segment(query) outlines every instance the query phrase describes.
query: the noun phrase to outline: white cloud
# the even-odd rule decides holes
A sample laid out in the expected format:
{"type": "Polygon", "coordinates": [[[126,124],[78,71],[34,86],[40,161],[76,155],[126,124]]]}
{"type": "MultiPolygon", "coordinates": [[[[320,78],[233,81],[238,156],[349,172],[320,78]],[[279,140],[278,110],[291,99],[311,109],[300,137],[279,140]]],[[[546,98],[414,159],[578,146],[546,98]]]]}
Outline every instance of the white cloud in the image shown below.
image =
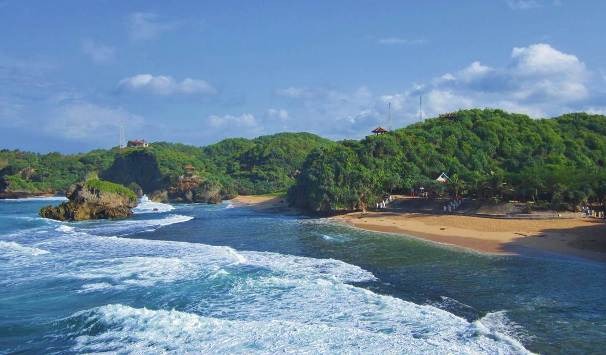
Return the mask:
{"type": "Polygon", "coordinates": [[[148,40],[156,38],[162,33],[176,29],[178,27],[178,23],[164,21],[157,15],[153,13],[143,12],[137,12],[130,15],[128,20],[129,24],[129,30],[130,38],[134,40],[148,40]]]}
{"type": "Polygon", "coordinates": [[[516,47],[512,50],[513,68],[516,74],[533,76],[536,75],[562,75],[568,78],[574,79],[584,74],[586,69],[584,64],[575,56],[561,52],[547,44],[543,43],[531,45],[527,47],[516,47]]]}
{"type": "Polygon", "coordinates": [[[90,39],[85,39],[82,44],[82,50],[94,63],[99,64],[105,64],[113,62],[115,58],[115,48],[110,46],[105,45],[96,42],[90,39]]]}
{"type": "MultiPolygon", "coordinates": [[[[483,65],[479,61],[474,61],[467,67],[462,70],[458,73],[459,78],[468,82],[473,80],[484,76],[490,73],[493,69],[487,66],[483,65]]],[[[444,77],[457,80],[453,75],[447,76],[450,74],[446,74],[441,77],[445,78],[444,77]]]]}
{"type": "Polygon", "coordinates": [[[288,119],[289,117],[289,112],[284,109],[279,109],[271,108],[267,110],[267,114],[269,118],[275,118],[279,120],[284,121],[288,119]]]}
{"type": "Polygon", "coordinates": [[[542,4],[540,3],[536,0],[507,0],[507,3],[510,8],[516,10],[525,10],[542,7],[542,4]]]}
{"type": "Polygon", "coordinates": [[[387,38],[382,38],[378,39],[378,43],[382,45],[407,45],[422,44],[426,43],[426,40],[422,39],[411,39],[396,37],[385,37],[387,38]]]}
{"type": "Polygon", "coordinates": [[[281,89],[277,90],[276,93],[277,95],[292,98],[297,98],[295,99],[301,98],[310,97],[314,95],[313,91],[309,89],[305,88],[295,87],[287,87],[289,88],[281,89]]]}
{"type": "Polygon", "coordinates": [[[117,146],[119,135],[119,128],[121,125],[128,129],[133,130],[142,126],[144,119],[140,116],[131,113],[121,108],[110,108],[86,102],[77,102],[60,107],[56,109],[50,114],[50,118],[42,124],[44,129],[48,134],[58,135],[70,140],[81,141],[88,140],[98,142],[110,140],[114,137],[117,146]]]}
{"type": "Polygon", "coordinates": [[[244,113],[240,115],[212,115],[208,117],[209,123],[212,127],[217,128],[239,128],[254,129],[258,128],[258,123],[254,115],[249,113],[244,113]]]}
{"type": "Polygon", "coordinates": [[[385,115],[377,112],[375,98],[368,88],[363,86],[349,92],[332,89],[316,88],[305,88],[291,87],[276,91],[276,95],[288,98],[292,108],[298,112],[300,119],[294,119],[289,111],[289,121],[288,130],[306,130],[318,133],[333,138],[341,138],[345,136],[359,135],[360,127],[368,128],[377,125],[385,115]]]}
{"type": "Polygon", "coordinates": [[[187,78],[179,82],[170,76],[161,75],[155,76],[151,74],[140,74],[120,80],[117,88],[135,92],[144,92],[156,95],[173,95],[177,94],[194,95],[212,95],[217,94],[217,91],[211,84],[204,80],[187,78]]]}
{"type": "Polygon", "coordinates": [[[574,55],[560,51],[547,44],[540,43],[512,49],[508,65],[500,67],[491,66],[475,61],[455,72],[443,74],[420,85],[414,85],[399,92],[376,94],[364,87],[351,92],[328,89],[292,87],[276,91],[276,95],[289,98],[290,127],[309,130],[333,138],[358,137],[368,134],[369,129],[376,125],[388,125],[387,114],[387,103],[391,103],[393,126],[400,127],[417,121],[419,116],[419,96],[423,96],[423,117],[434,117],[441,113],[467,108],[482,107],[500,108],[512,112],[526,113],[532,117],[549,117],[567,112],[588,109],[599,113],[606,104],[603,97],[596,94],[599,90],[591,90],[595,86],[601,86],[592,79],[602,80],[597,76],[591,76],[584,63],[574,55]]]}
{"type": "MultiPolygon", "coordinates": [[[[559,51],[547,44],[540,43],[522,47],[517,47],[512,50],[510,63],[502,68],[494,68],[484,65],[479,62],[473,62],[467,67],[455,73],[447,73],[432,81],[432,84],[425,88],[426,93],[432,90],[448,90],[473,99],[476,103],[491,106],[506,101],[515,102],[520,106],[544,106],[547,113],[549,107],[556,111],[560,104],[580,101],[589,98],[589,75],[585,65],[576,56],[559,51]]],[[[536,107],[529,111],[537,111],[536,107]]]]}

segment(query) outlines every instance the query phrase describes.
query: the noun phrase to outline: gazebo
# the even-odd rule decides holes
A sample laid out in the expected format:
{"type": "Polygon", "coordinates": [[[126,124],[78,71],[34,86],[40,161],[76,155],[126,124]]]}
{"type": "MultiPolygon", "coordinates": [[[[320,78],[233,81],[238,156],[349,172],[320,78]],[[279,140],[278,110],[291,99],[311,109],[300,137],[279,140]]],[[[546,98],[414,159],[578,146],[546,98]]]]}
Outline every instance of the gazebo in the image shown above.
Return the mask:
{"type": "Polygon", "coordinates": [[[374,133],[376,135],[380,135],[388,132],[389,131],[385,129],[379,126],[370,132],[374,133]]]}

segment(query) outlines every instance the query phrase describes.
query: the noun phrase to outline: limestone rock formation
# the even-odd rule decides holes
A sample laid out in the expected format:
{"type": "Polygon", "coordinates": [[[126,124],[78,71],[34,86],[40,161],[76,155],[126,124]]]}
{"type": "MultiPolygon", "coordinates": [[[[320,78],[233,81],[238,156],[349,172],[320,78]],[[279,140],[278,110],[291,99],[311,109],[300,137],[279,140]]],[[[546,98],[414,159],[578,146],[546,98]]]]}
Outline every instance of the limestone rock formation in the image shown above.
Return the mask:
{"type": "Polygon", "coordinates": [[[66,193],[67,201],[58,206],[48,206],[41,209],[39,214],[43,217],[63,221],[77,221],[93,219],[103,219],[124,218],[132,215],[132,208],[136,207],[137,201],[136,194],[130,190],[120,185],[96,179],[74,185],[66,193]]]}

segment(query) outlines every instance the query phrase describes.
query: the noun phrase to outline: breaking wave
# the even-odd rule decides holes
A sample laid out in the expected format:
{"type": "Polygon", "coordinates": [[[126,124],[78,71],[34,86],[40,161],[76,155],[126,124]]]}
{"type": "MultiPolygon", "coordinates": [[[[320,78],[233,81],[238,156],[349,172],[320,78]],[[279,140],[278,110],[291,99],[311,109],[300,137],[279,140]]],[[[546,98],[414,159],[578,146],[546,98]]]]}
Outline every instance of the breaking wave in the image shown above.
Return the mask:
{"type": "Polygon", "coordinates": [[[49,251],[35,247],[25,246],[15,242],[5,241],[0,241],[0,249],[1,255],[10,256],[37,256],[47,254],[49,254],[49,251]]]}
{"type": "Polygon", "coordinates": [[[528,353],[521,344],[514,339],[485,327],[478,321],[471,324],[451,316],[421,311],[418,315],[424,318],[423,324],[413,324],[408,317],[401,320],[402,329],[391,329],[381,326],[381,319],[377,319],[374,329],[362,327],[357,323],[335,324],[324,322],[307,322],[280,319],[256,320],[220,318],[173,310],[153,310],[118,304],[111,304],[74,314],[70,320],[81,325],[73,350],[80,352],[107,352],[118,351],[128,353],[162,352],[179,353],[279,353],[297,352],[302,353],[405,353],[409,354],[448,353],[466,354],[477,353],[494,353],[505,354],[528,353]],[[431,321],[446,322],[441,324],[431,324],[431,321]]]}
{"type": "Polygon", "coordinates": [[[55,196],[52,196],[48,197],[29,197],[25,198],[9,199],[0,199],[0,202],[22,202],[43,201],[65,201],[68,199],[65,197],[55,196]]]}
{"type": "Polygon", "coordinates": [[[134,214],[153,213],[159,213],[168,212],[174,210],[174,206],[168,204],[156,202],[151,201],[146,195],[143,195],[140,200],[139,203],[133,210],[134,214]]]}
{"type": "Polygon", "coordinates": [[[62,276],[82,281],[79,293],[123,291],[132,287],[145,288],[170,283],[171,299],[185,305],[186,309],[144,309],[122,304],[112,304],[76,313],[66,320],[75,342],[72,350],[80,352],[107,352],[118,351],[130,353],[163,352],[184,353],[191,352],[238,353],[265,352],[434,353],[527,353],[516,337],[510,325],[500,313],[489,313],[482,319],[472,322],[431,305],[420,305],[390,296],[380,295],[351,283],[376,281],[373,274],[359,267],[338,260],[303,257],[269,252],[239,251],[229,247],[181,242],[89,236],[80,238],[79,253],[92,249],[107,257],[87,262],[82,254],[69,268],[71,272],[62,276]],[[194,290],[184,286],[194,281],[194,290]]]}
{"type": "MultiPolygon", "coordinates": [[[[75,307],[68,318],[57,321],[53,336],[68,345],[73,352],[170,353],[266,353],[287,352],[310,353],[528,353],[519,341],[523,330],[508,320],[504,312],[487,313],[483,318],[471,322],[439,307],[419,304],[373,292],[361,286],[378,280],[372,273],[358,266],[334,259],[322,259],[271,252],[238,250],[231,247],[173,241],[126,238],[122,236],[192,220],[191,216],[175,214],[138,216],[130,220],[46,224],[41,227],[49,233],[40,236],[32,233],[9,237],[17,241],[0,241],[0,256],[8,255],[16,261],[4,269],[7,287],[23,287],[44,282],[65,287],[61,294],[85,300],[112,299],[114,303],[81,311],[75,307]]],[[[347,237],[329,232],[317,236],[332,242],[347,237]]],[[[444,306],[463,307],[449,298],[444,306]]]]}

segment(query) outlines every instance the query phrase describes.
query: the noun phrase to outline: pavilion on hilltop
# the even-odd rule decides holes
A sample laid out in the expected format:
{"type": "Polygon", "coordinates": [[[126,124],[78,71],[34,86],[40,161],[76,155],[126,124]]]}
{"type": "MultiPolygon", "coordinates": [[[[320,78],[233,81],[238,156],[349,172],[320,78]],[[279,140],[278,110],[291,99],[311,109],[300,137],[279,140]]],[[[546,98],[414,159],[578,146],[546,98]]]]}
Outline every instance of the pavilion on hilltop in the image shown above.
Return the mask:
{"type": "Polygon", "coordinates": [[[376,135],[379,135],[384,134],[388,132],[389,131],[385,129],[380,126],[371,131],[373,133],[376,135]]]}

